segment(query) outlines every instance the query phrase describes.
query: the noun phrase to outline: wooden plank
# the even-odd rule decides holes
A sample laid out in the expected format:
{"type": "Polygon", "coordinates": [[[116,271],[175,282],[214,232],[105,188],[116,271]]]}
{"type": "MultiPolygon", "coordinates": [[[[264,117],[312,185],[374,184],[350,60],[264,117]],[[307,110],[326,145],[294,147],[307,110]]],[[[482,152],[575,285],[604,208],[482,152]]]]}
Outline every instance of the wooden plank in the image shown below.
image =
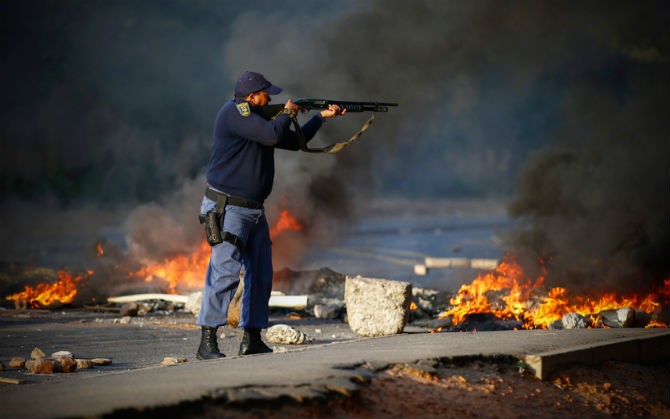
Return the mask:
{"type": "Polygon", "coordinates": [[[11,378],[5,377],[0,377],[0,383],[14,384],[19,385],[25,383],[25,381],[20,379],[11,378]]]}
{"type": "MultiPolygon", "coordinates": [[[[138,294],[113,297],[108,297],[108,302],[119,304],[150,300],[161,300],[179,303],[186,303],[189,297],[184,295],[165,294],[155,293],[148,293],[144,294],[138,294]]],[[[308,296],[306,295],[278,295],[277,293],[273,293],[270,298],[269,303],[270,307],[292,308],[301,309],[306,307],[308,296]]]]}

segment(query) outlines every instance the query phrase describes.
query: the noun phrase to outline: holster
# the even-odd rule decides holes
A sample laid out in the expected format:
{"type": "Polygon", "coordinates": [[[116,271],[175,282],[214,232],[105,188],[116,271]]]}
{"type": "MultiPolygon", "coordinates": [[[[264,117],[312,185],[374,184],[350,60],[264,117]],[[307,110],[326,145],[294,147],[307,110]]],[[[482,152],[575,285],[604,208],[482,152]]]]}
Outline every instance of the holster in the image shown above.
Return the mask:
{"type": "Polygon", "coordinates": [[[204,215],[200,215],[200,223],[204,224],[206,236],[208,243],[212,246],[216,245],[222,242],[223,240],[221,232],[221,228],[223,221],[223,216],[213,209],[204,215]]]}
{"type": "Polygon", "coordinates": [[[198,216],[201,224],[204,224],[207,240],[211,247],[226,241],[236,246],[241,253],[243,251],[244,245],[241,239],[236,235],[222,230],[224,225],[225,211],[226,206],[230,197],[224,194],[217,194],[214,196],[210,193],[211,189],[207,189],[206,196],[211,199],[213,196],[217,206],[215,210],[210,210],[207,214],[198,216]]]}

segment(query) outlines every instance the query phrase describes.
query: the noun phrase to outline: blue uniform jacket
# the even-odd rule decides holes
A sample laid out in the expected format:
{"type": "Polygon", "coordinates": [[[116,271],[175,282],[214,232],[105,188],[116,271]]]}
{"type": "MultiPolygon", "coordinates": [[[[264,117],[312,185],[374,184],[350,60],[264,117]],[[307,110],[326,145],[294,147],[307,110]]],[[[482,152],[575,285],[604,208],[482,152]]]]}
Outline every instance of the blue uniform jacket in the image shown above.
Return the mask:
{"type": "MultiPolygon", "coordinates": [[[[285,114],[281,114],[273,120],[269,121],[254,112],[245,112],[237,107],[241,99],[227,101],[219,111],[215,120],[210,159],[206,176],[208,184],[231,195],[261,203],[266,199],[271,192],[274,178],[274,149],[278,148],[296,151],[300,149],[296,133],[290,129],[291,119],[285,114]]],[[[301,127],[306,141],[311,140],[323,123],[323,119],[318,113],[301,127]]]]}

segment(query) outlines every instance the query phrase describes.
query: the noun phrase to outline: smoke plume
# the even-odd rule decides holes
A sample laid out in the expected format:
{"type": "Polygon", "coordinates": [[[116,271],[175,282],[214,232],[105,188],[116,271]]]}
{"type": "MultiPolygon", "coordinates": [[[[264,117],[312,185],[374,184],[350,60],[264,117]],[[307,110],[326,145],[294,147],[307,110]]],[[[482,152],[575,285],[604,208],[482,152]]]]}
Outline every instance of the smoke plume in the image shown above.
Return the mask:
{"type": "MultiPolygon", "coordinates": [[[[81,234],[91,239],[119,227],[128,251],[140,258],[158,258],[187,248],[202,239],[197,220],[213,119],[219,107],[232,96],[234,80],[245,70],[259,71],[285,90],[274,102],[301,97],[399,102],[400,106],[380,115],[357,143],[334,157],[277,151],[277,176],[267,212],[272,219],[276,208],[289,206],[308,227],[300,236],[285,237],[286,257],[316,240],[326,240],[365,210],[361,204],[382,196],[418,199],[469,197],[511,198],[510,213],[523,227],[510,236],[508,246],[530,261],[543,257],[555,280],[590,286],[600,283],[645,287],[668,277],[668,212],[668,2],[656,1],[612,4],[607,2],[413,1],[390,0],[330,4],[259,2],[257,8],[225,2],[69,2],[3,3],[3,72],[2,139],[2,215],[17,221],[11,230],[3,230],[3,253],[7,258],[42,257],[29,245],[45,211],[53,217],[75,209],[94,226],[81,234]]],[[[367,116],[354,114],[325,124],[314,144],[346,139],[361,126],[367,116]]]]}

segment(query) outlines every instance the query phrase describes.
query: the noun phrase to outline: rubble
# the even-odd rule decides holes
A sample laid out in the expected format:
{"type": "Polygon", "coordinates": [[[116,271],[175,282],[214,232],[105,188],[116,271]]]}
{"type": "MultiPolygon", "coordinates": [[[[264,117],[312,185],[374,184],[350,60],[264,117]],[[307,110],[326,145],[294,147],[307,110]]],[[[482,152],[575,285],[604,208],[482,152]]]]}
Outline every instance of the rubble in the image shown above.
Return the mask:
{"type": "Polygon", "coordinates": [[[21,357],[15,357],[10,359],[9,363],[9,367],[12,368],[23,368],[25,367],[26,359],[21,357]]]}
{"type": "Polygon", "coordinates": [[[599,313],[601,317],[602,323],[606,326],[616,328],[627,327],[631,327],[635,322],[635,311],[630,308],[622,308],[615,310],[605,310],[599,313]]]}
{"type": "Polygon", "coordinates": [[[340,317],[343,309],[344,309],[344,304],[316,304],[313,308],[314,317],[321,319],[335,319],[340,317]]]}
{"type": "Polygon", "coordinates": [[[31,353],[31,359],[34,360],[42,358],[44,358],[46,355],[41,349],[36,347],[36,348],[33,349],[31,353]]]}
{"type": "Polygon", "coordinates": [[[412,297],[412,287],[409,282],[372,278],[367,278],[359,276],[353,277],[347,276],[345,284],[345,301],[349,326],[356,333],[363,336],[382,336],[396,334],[402,332],[409,318],[409,309],[412,297]]]}
{"type": "Polygon", "coordinates": [[[450,292],[426,288],[412,287],[412,300],[418,307],[430,315],[434,316],[444,311],[449,305],[450,300],[452,296],[450,292]]]}
{"type": "Polygon", "coordinates": [[[77,367],[77,363],[75,359],[71,357],[61,357],[57,359],[54,359],[54,367],[56,372],[71,373],[75,371],[77,367]]]}
{"type": "Polygon", "coordinates": [[[561,322],[563,329],[567,329],[586,328],[589,325],[585,317],[577,313],[572,312],[565,314],[562,318],[561,322]]]}
{"type": "Polygon", "coordinates": [[[108,358],[97,358],[92,360],[76,358],[71,351],[55,351],[49,358],[39,347],[35,347],[31,352],[31,358],[28,360],[22,357],[11,357],[9,364],[10,368],[15,369],[25,369],[34,374],[72,373],[79,369],[87,369],[91,368],[95,365],[108,365],[112,363],[112,360],[108,358]]]}
{"type": "Polygon", "coordinates": [[[130,302],[132,303],[127,303],[122,305],[119,312],[120,316],[124,317],[129,316],[137,316],[139,311],[139,305],[134,302],[130,302]]]}
{"type": "Polygon", "coordinates": [[[278,324],[272,326],[266,330],[266,340],[271,343],[288,345],[292,344],[296,345],[304,343],[307,338],[304,333],[286,324],[278,324]]]}
{"type": "Polygon", "coordinates": [[[76,363],[77,369],[89,369],[93,367],[93,364],[90,359],[76,359],[76,363]]]}
{"type": "Polygon", "coordinates": [[[171,366],[187,362],[187,359],[185,358],[170,357],[166,357],[162,360],[161,364],[164,366],[171,366]]]}
{"type": "Polygon", "coordinates": [[[44,358],[38,358],[26,361],[25,368],[33,374],[50,374],[54,373],[55,369],[55,365],[54,361],[44,358]]]}

